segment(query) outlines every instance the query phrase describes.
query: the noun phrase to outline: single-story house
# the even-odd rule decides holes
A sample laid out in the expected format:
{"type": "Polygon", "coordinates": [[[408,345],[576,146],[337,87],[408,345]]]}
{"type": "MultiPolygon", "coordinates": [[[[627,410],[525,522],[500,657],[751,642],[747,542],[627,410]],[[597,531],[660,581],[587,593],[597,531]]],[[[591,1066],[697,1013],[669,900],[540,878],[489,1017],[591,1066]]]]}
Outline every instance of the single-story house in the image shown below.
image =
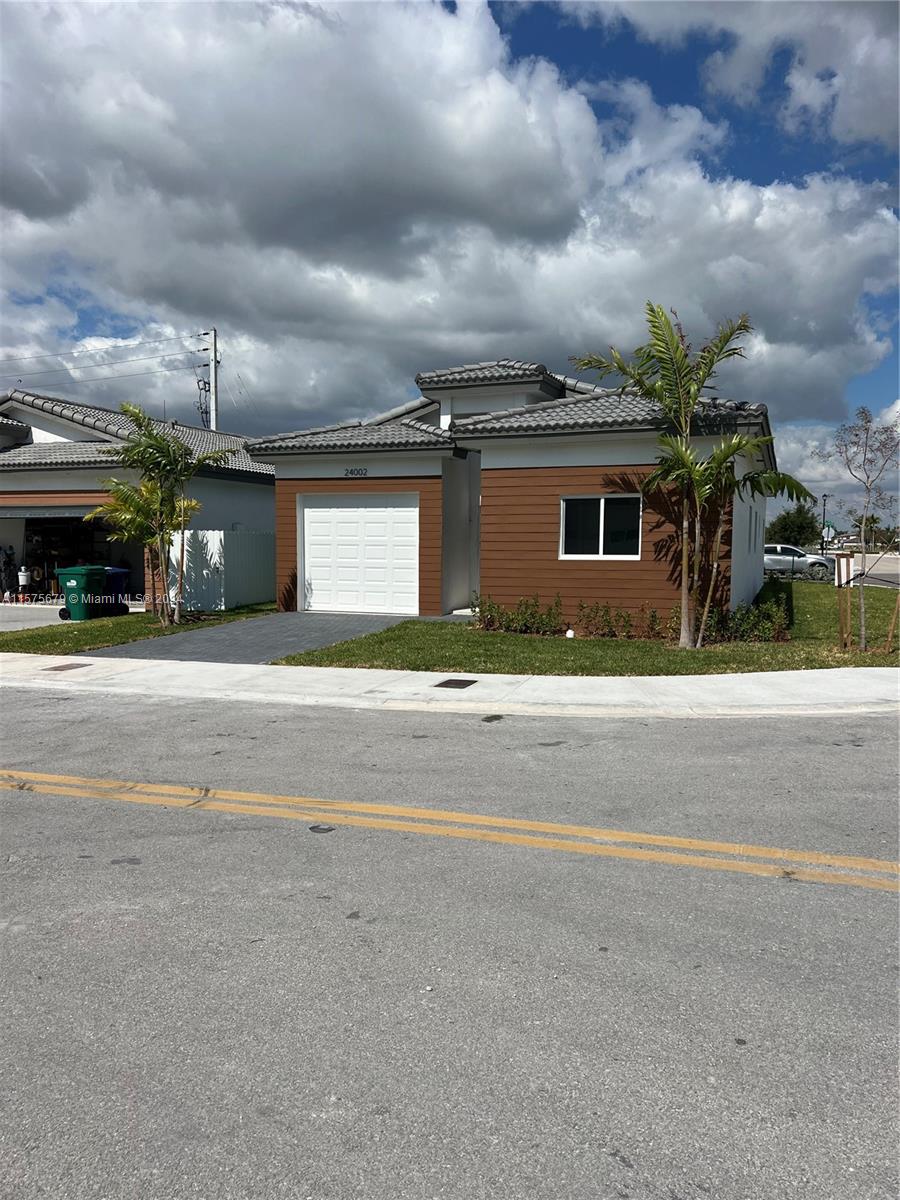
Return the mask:
{"type": "MultiPolygon", "coordinates": [[[[109,542],[103,522],[84,522],[83,517],[109,497],[103,482],[111,477],[130,478],[108,454],[108,449],[122,442],[133,427],[129,419],[119,411],[13,389],[0,397],[0,550],[12,549],[18,564],[32,571],[33,591],[55,591],[55,571],[82,561],[129,568],[129,589],[134,597],[148,590],[143,548],[138,544],[109,542]]],[[[202,504],[189,532],[186,602],[187,607],[227,607],[274,597],[274,475],[271,467],[248,456],[244,437],[170,421],[155,421],[156,425],[197,452],[225,449],[233,452],[223,465],[201,469],[188,492],[202,504]],[[241,569],[228,566],[229,554],[241,569]]]]}
{"type": "MultiPolygon", "coordinates": [[[[662,498],[642,497],[639,487],[657,458],[656,437],[667,426],[659,409],[642,399],[550,372],[543,364],[506,359],[417,374],[420,397],[371,419],[308,429],[248,442],[249,455],[275,469],[277,594],[281,608],[437,615],[467,607],[476,592],[508,606],[535,593],[547,604],[559,593],[566,619],[574,620],[580,602],[606,604],[635,614],[654,607],[663,621],[678,601],[678,564],[672,550],[675,531],[662,498]]],[[[733,507],[723,577],[732,606],[752,600],[762,583],[765,500],[740,499],[733,507]]],[[[757,435],[770,434],[766,406],[710,398],[701,404],[694,429],[699,449],[711,448],[723,434],[739,429],[757,435]]],[[[774,468],[774,453],[768,444],[760,461],[774,468]]]]}

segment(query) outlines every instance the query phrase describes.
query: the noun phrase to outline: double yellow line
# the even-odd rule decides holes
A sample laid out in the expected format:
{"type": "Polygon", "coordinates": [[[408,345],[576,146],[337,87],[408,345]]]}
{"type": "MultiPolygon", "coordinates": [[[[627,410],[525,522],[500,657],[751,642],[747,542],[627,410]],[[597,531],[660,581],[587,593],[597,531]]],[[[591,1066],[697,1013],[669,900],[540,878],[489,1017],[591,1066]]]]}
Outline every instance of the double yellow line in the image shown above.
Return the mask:
{"type": "Polygon", "coordinates": [[[381,805],[239,791],[16,771],[0,771],[0,789],[29,793],[120,801],[176,808],[246,814],[314,822],[321,818],[332,824],[500,844],[759,876],[898,892],[900,863],[871,858],[759,846],[484,815],[458,811],[385,804],[381,805]]]}

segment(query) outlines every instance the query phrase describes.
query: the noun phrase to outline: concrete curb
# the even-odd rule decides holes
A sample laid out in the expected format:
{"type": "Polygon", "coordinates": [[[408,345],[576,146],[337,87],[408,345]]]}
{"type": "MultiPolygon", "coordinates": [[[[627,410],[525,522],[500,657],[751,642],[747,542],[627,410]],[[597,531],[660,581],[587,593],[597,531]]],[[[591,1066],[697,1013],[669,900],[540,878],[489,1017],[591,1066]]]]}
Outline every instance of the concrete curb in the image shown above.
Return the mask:
{"type": "Polygon", "coordinates": [[[758,717],[897,712],[899,671],[892,668],[838,668],[831,670],[665,677],[597,677],[482,675],[307,667],[303,668],[149,660],[5,654],[0,655],[0,687],[138,696],[148,699],[204,699],[246,703],[448,713],[674,719],[743,719],[758,717]],[[435,692],[436,685],[451,676],[475,681],[469,689],[435,692]]]}

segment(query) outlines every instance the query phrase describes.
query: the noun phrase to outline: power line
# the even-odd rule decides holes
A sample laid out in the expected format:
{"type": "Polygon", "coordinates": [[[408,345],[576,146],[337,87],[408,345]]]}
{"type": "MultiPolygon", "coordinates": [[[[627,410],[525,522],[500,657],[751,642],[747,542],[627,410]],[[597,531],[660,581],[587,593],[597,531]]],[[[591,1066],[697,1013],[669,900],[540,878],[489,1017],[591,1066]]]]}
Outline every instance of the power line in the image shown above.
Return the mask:
{"type": "Polygon", "coordinates": [[[155,370],[131,373],[115,376],[101,376],[91,379],[77,379],[73,378],[70,382],[76,384],[115,381],[119,379],[131,378],[172,372],[182,370],[192,369],[191,364],[156,369],[155,370]]]}
{"type": "MultiPolygon", "coordinates": [[[[119,348],[115,346],[93,348],[82,348],[84,349],[27,356],[12,357],[0,359],[0,366],[11,362],[32,361],[41,359],[101,353],[119,348]]],[[[143,345],[160,344],[177,340],[207,337],[205,332],[157,339],[150,339],[131,343],[120,348],[131,349],[143,345]]]]}
{"type": "Polygon", "coordinates": [[[224,380],[226,388],[234,408],[238,409],[238,404],[233,390],[228,379],[227,375],[225,375],[224,380]]]}
{"type": "Polygon", "coordinates": [[[239,389],[239,395],[242,391],[252,412],[257,416],[262,417],[260,409],[256,402],[255,398],[251,395],[243,380],[241,373],[236,371],[236,376],[239,389]]]}
{"type": "Polygon", "coordinates": [[[55,368],[25,373],[17,376],[15,372],[3,374],[0,378],[15,378],[20,379],[64,373],[77,370],[112,367],[133,362],[151,361],[174,357],[182,357],[187,354],[201,353],[201,350],[186,349],[179,352],[148,356],[141,356],[107,362],[95,362],[87,363],[82,367],[73,364],[60,368],[55,368]]]}

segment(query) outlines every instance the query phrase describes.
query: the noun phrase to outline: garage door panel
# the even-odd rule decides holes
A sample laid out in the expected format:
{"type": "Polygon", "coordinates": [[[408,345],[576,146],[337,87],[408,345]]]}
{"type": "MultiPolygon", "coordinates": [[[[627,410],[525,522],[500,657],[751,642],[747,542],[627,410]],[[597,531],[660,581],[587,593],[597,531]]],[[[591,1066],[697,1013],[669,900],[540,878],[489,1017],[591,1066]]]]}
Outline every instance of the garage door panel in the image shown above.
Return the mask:
{"type": "Polygon", "coordinates": [[[418,613],[419,510],[417,493],[395,494],[347,495],[298,496],[299,562],[303,562],[304,588],[300,590],[308,608],[321,610],[418,613]]]}

